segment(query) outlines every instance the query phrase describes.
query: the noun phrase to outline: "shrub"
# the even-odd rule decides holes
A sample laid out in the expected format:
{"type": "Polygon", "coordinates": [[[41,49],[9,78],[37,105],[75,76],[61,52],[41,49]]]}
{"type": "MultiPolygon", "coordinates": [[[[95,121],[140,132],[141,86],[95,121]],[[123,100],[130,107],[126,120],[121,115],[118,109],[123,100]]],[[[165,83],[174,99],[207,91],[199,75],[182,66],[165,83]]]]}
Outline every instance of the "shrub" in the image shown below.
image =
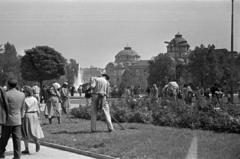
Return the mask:
{"type": "MultiPolygon", "coordinates": [[[[144,100],[142,105],[137,107],[133,110],[128,106],[126,104],[114,101],[115,102],[110,103],[110,110],[111,114],[118,122],[141,123],[152,124],[160,126],[167,126],[181,128],[199,129],[216,131],[217,132],[223,132],[240,133],[240,123],[239,119],[240,113],[240,108],[238,105],[230,104],[217,104],[211,101],[208,101],[201,97],[199,97],[195,103],[191,105],[186,104],[184,101],[175,102],[167,100],[163,100],[154,105],[149,104],[148,100],[144,100]]],[[[90,107],[80,106],[71,110],[71,114],[76,117],[84,119],[90,119],[90,107]]],[[[98,113],[97,120],[105,120],[103,113],[98,113]]]]}
{"type": "Polygon", "coordinates": [[[91,119],[91,108],[92,107],[88,106],[79,105],[79,108],[75,108],[71,109],[70,114],[74,116],[75,117],[83,119],[87,119],[87,120],[91,119]]]}

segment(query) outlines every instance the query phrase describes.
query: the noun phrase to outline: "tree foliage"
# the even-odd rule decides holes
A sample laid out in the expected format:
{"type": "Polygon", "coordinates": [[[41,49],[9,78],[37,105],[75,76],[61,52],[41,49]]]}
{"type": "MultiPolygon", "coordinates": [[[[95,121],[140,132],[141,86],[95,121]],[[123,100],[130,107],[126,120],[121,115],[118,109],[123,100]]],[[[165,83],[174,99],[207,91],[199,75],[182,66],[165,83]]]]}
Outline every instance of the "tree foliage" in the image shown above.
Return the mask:
{"type": "Polygon", "coordinates": [[[51,48],[47,46],[35,46],[37,47],[31,49],[25,50],[25,55],[22,57],[21,62],[21,69],[22,77],[24,80],[31,81],[36,81],[40,82],[41,87],[44,80],[58,79],[60,76],[65,74],[65,70],[64,70],[66,62],[66,59],[58,52],[52,48],[51,48]]]}
{"type": "MultiPolygon", "coordinates": [[[[189,56],[189,59],[188,68],[193,78],[193,80],[197,85],[205,87],[206,86],[210,86],[217,82],[218,83],[225,83],[226,81],[230,81],[231,69],[231,56],[230,52],[225,49],[215,49],[215,45],[209,45],[207,48],[203,45],[199,46],[201,47],[196,47],[189,56]]],[[[234,78],[238,77],[237,76],[237,71],[234,63],[232,70],[233,68],[234,78]]]]}
{"type": "Polygon", "coordinates": [[[149,73],[148,82],[150,85],[155,84],[162,87],[166,84],[166,78],[169,80],[173,80],[175,77],[175,69],[176,65],[175,64],[175,60],[170,56],[169,55],[160,53],[158,56],[154,57],[153,60],[149,61],[149,73]]]}
{"type": "Polygon", "coordinates": [[[8,42],[4,45],[4,47],[0,49],[0,84],[3,85],[5,84],[8,79],[13,77],[19,80],[20,80],[21,77],[20,72],[20,62],[21,64],[20,58],[21,58],[17,53],[14,45],[13,45],[8,42]]]}

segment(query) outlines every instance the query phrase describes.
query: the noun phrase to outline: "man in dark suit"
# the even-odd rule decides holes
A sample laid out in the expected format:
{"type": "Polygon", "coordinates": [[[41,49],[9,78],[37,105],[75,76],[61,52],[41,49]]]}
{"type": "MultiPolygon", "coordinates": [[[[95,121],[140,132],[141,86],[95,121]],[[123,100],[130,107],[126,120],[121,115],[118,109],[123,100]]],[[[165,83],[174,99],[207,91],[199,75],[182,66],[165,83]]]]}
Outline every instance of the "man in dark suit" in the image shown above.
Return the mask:
{"type": "Polygon", "coordinates": [[[18,82],[16,79],[12,78],[10,79],[9,79],[7,83],[8,91],[6,92],[6,96],[9,103],[9,109],[8,118],[6,122],[2,127],[2,134],[0,140],[0,158],[5,158],[5,154],[4,154],[6,150],[6,146],[10,137],[11,134],[12,136],[14,152],[14,158],[12,159],[20,159],[21,157],[21,126],[22,110],[24,103],[25,96],[24,93],[21,92],[16,89],[17,84],[18,86],[18,82]]]}
{"type": "Polygon", "coordinates": [[[5,124],[8,117],[8,102],[6,97],[6,93],[4,88],[0,87],[0,125],[5,124]]]}

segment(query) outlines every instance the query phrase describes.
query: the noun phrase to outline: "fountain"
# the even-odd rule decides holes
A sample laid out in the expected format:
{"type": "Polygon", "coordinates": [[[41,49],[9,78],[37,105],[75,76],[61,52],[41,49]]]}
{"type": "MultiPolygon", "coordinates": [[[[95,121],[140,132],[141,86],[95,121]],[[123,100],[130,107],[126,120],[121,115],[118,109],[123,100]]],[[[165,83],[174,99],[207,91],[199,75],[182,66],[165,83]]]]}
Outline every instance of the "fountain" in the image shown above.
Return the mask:
{"type": "Polygon", "coordinates": [[[78,64],[77,76],[76,74],[74,77],[74,83],[73,84],[76,89],[80,86],[79,85],[83,84],[82,83],[81,78],[82,78],[81,67],[80,69],[80,64],[78,64]]]}

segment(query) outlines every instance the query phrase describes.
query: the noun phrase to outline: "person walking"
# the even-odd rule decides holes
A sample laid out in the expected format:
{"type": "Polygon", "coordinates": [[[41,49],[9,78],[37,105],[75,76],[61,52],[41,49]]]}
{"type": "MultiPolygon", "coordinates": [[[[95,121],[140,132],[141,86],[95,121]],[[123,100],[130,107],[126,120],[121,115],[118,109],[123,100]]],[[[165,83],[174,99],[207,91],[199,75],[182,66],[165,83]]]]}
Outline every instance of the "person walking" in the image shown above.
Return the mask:
{"type": "Polygon", "coordinates": [[[7,99],[6,94],[6,92],[4,88],[0,87],[0,125],[1,125],[5,124],[8,118],[8,110],[9,108],[7,99]]]}
{"type": "Polygon", "coordinates": [[[98,110],[103,110],[104,116],[105,114],[106,122],[108,127],[108,131],[111,132],[114,130],[113,127],[111,119],[109,105],[107,99],[107,98],[109,95],[109,89],[110,85],[108,81],[109,80],[109,76],[105,74],[102,74],[102,77],[92,78],[91,81],[91,88],[93,89],[92,98],[91,117],[91,130],[92,132],[96,132],[96,119],[98,110]],[[99,104],[100,103],[102,104],[99,104]]]}
{"type": "Polygon", "coordinates": [[[21,157],[21,129],[22,121],[21,123],[22,114],[22,110],[24,103],[25,97],[24,93],[21,92],[16,90],[16,85],[17,87],[18,83],[17,79],[13,78],[12,78],[7,81],[8,92],[7,90],[6,95],[9,107],[8,119],[4,125],[2,125],[2,131],[0,141],[0,158],[5,158],[5,153],[7,144],[10,137],[12,135],[14,154],[14,158],[12,159],[20,159],[21,157]]]}
{"type": "Polygon", "coordinates": [[[69,94],[68,83],[66,82],[65,81],[60,91],[60,96],[62,100],[62,109],[65,114],[67,114],[67,109],[69,109],[71,105],[70,102],[69,98],[69,94]]]}
{"type": "Polygon", "coordinates": [[[40,146],[39,139],[44,137],[42,129],[40,125],[39,119],[40,115],[39,103],[36,98],[33,97],[33,90],[30,86],[26,86],[24,87],[25,99],[25,105],[24,103],[22,114],[23,114],[22,127],[22,137],[24,141],[25,149],[22,153],[27,154],[29,154],[29,140],[32,139],[35,141],[36,148],[36,152],[38,152],[40,150],[40,146]]]}
{"type": "Polygon", "coordinates": [[[38,100],[36,101],[40,102],[40,87],[36,84],[38,83],[34,83],[33,88],[32,86],[33,92],[33,96],[38,100]]]}
{"type": "Polygon", "coordinates": [[[53,83],[49,90],[48,88],[49,99],[47,100],[44,112],[45,117],[49,119],[49,123],[52,124],[52,118],[57,118],[58,120],[58,124],[61,124],[61,118],[60,101],[60,93],[58,91],[58,85],[54,84],[53,83]]]}
{"type": "Polygon", "coordinates": [[[79,85],[78,90],[77,88],[80,98],[82,95],[82,85],[79,85]]]}
{"type": "Polygon", "coordinates": [[[75,89],[76,88],[72,85],[70,90],[72,98],[74,95],[75,89]]]}

